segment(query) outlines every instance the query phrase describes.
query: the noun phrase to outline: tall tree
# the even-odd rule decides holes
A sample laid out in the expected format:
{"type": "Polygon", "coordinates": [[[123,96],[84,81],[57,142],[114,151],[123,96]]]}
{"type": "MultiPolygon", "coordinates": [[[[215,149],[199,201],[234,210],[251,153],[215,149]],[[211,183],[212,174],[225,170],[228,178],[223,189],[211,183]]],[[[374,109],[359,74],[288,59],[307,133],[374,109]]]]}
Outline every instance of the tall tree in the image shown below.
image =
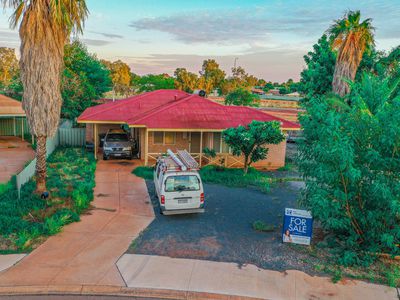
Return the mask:
{"type": "Polygon", "coordinates": [[[128,96],[131,92],[131,87],[132,74],[129,65],[120,60],[114,61],[116,62],[112,62],[105,60],[100,61],[108,68],[110,72],[113,85],[113,91],[121,95],[128,96]]]}
{"type": "Polygon", "coordinates": [[[191,72],[189,72],[184,68],[177,68],[174,73],[175,79],[175,86],[177,89],[185,91],[191,93],[197,88],[198,88],[198,81],[199,79],[197,75],[191,72]]]}
{"type": "Polygon", "coordinates": [[[313,47],[313,51],[308,52],[304,57],[304,60],[306,64],[306,68],[301,72],[300,91],[308,97],[325,94],[331,91],[332,87],[333,74],[334,72],[336,57],[335,53],[331,50],[330,44],[326,35],[323,35],[313,47]]]}
{"type": "Polygon", "coordinates": [[[205,90],[208,95],[211,92],[216,88],[220,88],[221,83],[222,83],[225,78],[225,73],[224,71],[220,69],[219,64],[213,59],[203,60],[202,70],[200,71],[201,79],[200,77],[199,87],[204,90],[205,90]]]}
{"type": "Polygon", "coordinates": [[[374,44],[374,29],[371,24],[372,19],[369,18],[361,22],[361,16],[360,11],[348,11],[342,19],[336,20],[332,26],[328,30],[329,35],[332,48],[338,51],[333,80],[332,85],[332,89],[334,93],[342,97],[351,91],[346,80],[354,81],[359,66],[365,51],[369,51],[374,44]]]}
{"type": "Polygon", "coordinates": [[[5,88],[10,85],[14,77],[15,78],[18,74],[19,69],[18,62],[18,61],[15,54],[15,50],[11,48],[4,47],[0,47],[0,88],[5,88]]]}
{"type": "Polygon", "coordinates": [[[87,108],[95,104],[92,102],[102,97],[104,93],[112,89],[112,83],[110,77],[110,73],[106,66],[100,62],[95,55],[89,53],[85,45],[78,40],[76,40],[65,46],[64,63],[64,68],[62,80],[62,95],[63,103],[61,113],[63,117],[73,120],[76,118],[87,108]]]}
{"type": "Polygon", "coordinates": [[[36,189],[39,194],[46,190],[46,140],[55,134],[59,124],[61,105],[61,75],[63,66],[64,46],[72,31],[82,32],[84,21],[89,13],[84,0],[1,0],[4,6],[15,9],[11,19],[11,26],[15,29],[18,25],[21,42],[20,50],[21,56],[20,62],[21,78],[24,87],[23,96],[23,104],[31,131],[36,137],[37,142],[36,155],[36,189]]]}

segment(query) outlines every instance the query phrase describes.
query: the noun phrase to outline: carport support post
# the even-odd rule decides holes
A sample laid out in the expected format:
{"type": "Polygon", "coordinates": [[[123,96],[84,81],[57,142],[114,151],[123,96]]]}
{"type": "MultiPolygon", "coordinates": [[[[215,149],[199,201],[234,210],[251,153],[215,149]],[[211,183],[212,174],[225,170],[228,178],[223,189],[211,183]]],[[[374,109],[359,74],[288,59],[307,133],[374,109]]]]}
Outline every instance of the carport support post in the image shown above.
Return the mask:
{"type": "Polygon", "coordinates": [[[24,120],[25,119],[21,118],[21,137],[23,141],[24,139],[24,120]]]}
{"type": "Polygon", "coordinates": [[[202,164],[202,153],[203,147],[202,149],[203,141],[203,131],[201,131],[200,134],[200,148],[199,161],[199,165],[201,168],[202,164]]]}
{"type": "Polygon", "coordinates": [[[13,117],[13,131],[15,137],[16,135],[16,119],[17,118],[13,117]]]}
{"type": "Polygon", "coordinates": [[[98,142],[98,124],[94,123],[96,124],[93,124],[94,128],[93,132],[94,134],[94,156],[97,161],[98,142]]]}
{"type": "Polygon", "coordinates": [[[145,128],[145,146],[144,144],[145,148],[144,150],[145,154],[144,152],[145,159],[145,163],[144,163],[146,167],[148,164],[148,130],[149,129],[145,128]]]}

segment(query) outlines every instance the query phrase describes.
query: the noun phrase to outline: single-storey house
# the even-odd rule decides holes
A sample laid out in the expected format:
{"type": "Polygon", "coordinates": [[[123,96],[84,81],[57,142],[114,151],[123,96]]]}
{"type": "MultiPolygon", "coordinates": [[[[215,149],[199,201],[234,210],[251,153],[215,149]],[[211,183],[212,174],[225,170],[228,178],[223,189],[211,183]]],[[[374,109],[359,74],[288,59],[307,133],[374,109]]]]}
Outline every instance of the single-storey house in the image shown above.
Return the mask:
{"type": "Polygon", "coordinates": [[[30,133],[29,129],[27,125],[25,112],[22,107],[22,103],[21,102],[1,94],[0,95],[0,136],[20,136],[23,141],[25,135],[30,133]]]}
{"type": "MultiPolygon", "coordinates": [[[[169,149],[173,150],[184,149],[188,150],[201,165],[211,164],[219,164],[228,167],[241,167],[243,163],[241,158],[233,156],[229,148],[222,139],[222,131],[227,128],[250,124],[252,120],[265,121],[280,121],[282,131],[300,130],[300,126],[295,123],[279,118],[249,107],[227,106],[220,104],[196,95],[177,90],[159,90],[91,107],[85,110],[78,119],[78,123],[86,124],[86,140],[94,142],[96,158],[99,144],[99,135],[110,129],[123,128],[130,128],[131,134],[139,143],[139,154],[145,165],[153,164],[157,157],[169,149]],[[212,159],[202,152],[205,147],[216,150],[217,157],[212,159]]],[[[276,145],[269,145],[269,154],[267,159],[257,162],[254,166],[259,168],[272,169],[282,167],[285,161],[286,141],[276,145]]]]}

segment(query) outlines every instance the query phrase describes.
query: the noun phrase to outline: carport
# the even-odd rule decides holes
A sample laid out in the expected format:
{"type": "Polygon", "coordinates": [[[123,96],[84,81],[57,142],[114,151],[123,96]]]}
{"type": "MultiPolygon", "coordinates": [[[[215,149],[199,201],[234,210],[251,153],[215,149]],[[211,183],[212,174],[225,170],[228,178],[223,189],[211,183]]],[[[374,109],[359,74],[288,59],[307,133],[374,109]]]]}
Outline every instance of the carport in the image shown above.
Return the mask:
{"type": "MultiPolygon", "coordinates": [[[[22,107],[22,103],[16,100],[0,94],[0,136],[13,136],[15,137],[20,136],[22,140],[24,140],[24,136],[30,133],[26,120],[26,116],[25,112],[22,107]]],[[[32,143],[34,142],[34,138],[32,134],[32,143]]]]}

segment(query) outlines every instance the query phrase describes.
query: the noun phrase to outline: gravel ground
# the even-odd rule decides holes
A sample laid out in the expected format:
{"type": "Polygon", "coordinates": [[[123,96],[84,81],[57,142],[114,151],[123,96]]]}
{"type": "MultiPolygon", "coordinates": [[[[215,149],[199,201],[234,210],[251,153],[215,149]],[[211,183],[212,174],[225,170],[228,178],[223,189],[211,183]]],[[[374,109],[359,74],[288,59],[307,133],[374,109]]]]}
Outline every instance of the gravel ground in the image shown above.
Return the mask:
{"type": "Polygon", "coordinates": [[[256,190],[243,188],[232,188],[210,184],[204,184],[206,199],[206,210],[204,214],[165,216],[158,214],[158,201],[155,196],[153,181],[146,181],[156,214],[156,218],[140,237],[134,241],[127,253],[168,256],[176,258],[188,258],[230,262],[241,264],[254,264],[261,268],[283,271],[290,269],[296,269],[304,271],[310,274],[316,274],[313,270],[310,263],[313,258],[306,254],[303,246],[283,244],[281,240],[281,235],[284,207],[290,207],[297,208],[296,199],[302,182],[286,182],[275,184],[269,193],[265,194],[256,190]],[[252,227],[252,223],[259,219],[267,224],[276,225],[276,230],[272,232],[257,232],[252,227]]]}

